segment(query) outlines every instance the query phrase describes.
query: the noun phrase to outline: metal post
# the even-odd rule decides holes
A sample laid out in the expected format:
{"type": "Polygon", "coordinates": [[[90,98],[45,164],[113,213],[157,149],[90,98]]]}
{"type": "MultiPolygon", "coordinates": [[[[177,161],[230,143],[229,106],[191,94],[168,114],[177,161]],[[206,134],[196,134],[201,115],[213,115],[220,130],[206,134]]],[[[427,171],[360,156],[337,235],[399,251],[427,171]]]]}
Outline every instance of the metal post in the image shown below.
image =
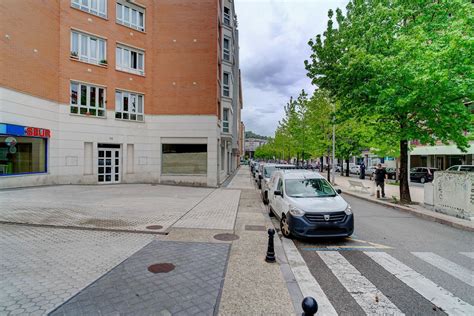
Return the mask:
{"type": "Polygon", "coordinates": [[[333,103],[333,125],[332,150],[332,177],[331,181],[334,186],[335,182],[335,106],[333,103]]]}
{"type": "Polygon", "coordinates": [[[318,305],[316,300],[312,297],[305,297],[303,301],[302,302],[302,307],[303,311],[302,316],[312,316],[316,314],[318,310],[318,305]]]}
{"type": "Polygon", "coordinates": [[[273,239],[275,234],[275,230],[273,229],[268,229],[268,233],[269,237],[268,246],[267,252],[265,260],[267,262],[272,263],[276,261],[274,247],[274,241],[273,239]]]}

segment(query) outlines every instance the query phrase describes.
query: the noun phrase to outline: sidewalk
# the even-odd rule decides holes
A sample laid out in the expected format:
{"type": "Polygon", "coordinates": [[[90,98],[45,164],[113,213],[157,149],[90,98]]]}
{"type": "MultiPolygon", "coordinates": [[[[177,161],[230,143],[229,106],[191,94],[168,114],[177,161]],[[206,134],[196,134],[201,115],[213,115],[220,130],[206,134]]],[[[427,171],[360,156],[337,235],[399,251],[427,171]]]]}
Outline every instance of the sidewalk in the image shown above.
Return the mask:
{"type": "Polygon", "coordinates": [[[420,187],[410,186],[410,193],[413,202],[416,202],[420,204],[408,205],[401,205],[393,203],[393,196],[399,201],[399,186],[393,185],[386,183],[385,186],[385,192],[386,198],[377,199],[375,195],[375,182],[370,180],[363,180],[356,178],[336,175],[336,187],[340,188],[344,194],[350,195],[368,201],[397,209],[423,218],[450,226],[469,231],[474,231],[474,222],[439,213],[426,208],[423,206],[424,198],[424,188],[420,187]],[[364,186],[369,188],[369,193],[354,189],[350,189],[349,179],[350,180],[363,182],[364,186]]]}
{"type": "MultiPolygon", "coordinates": [[[[267,263],[265,259],[268,242],[268,231],[273,225],[250,176],[248,167],[241,167],[226,187],[215,189],[162,186],[128,185],[102,188],[102,201],[89,195],[83,204],[72,198],[52,200],[49,195],[55,191],[74,192],[93,191],[99,188],[69,186],[22,190],[12,193],[37,197],[36,207],[26,201],[20,206],[0,211],[0,251],[2,258],[0,265],[5,272],[0,283],[0,314],[65,315],[111,315],[124,314],[147,315],[292,315],[301,314],[302,293],[289,266],[278,235],[274,238],[276,263],[267,263]],[[132,190],[137,193],[136,199],[122,206],[120,196],[124,190],[132,190]],[[48,200],[56,203],[48,208],[48,200]],[[101,207],[107,209],[100,214],[101,207]]],[[[9,190],[2,195],[3,201],[13,198],[9,190]]]]}

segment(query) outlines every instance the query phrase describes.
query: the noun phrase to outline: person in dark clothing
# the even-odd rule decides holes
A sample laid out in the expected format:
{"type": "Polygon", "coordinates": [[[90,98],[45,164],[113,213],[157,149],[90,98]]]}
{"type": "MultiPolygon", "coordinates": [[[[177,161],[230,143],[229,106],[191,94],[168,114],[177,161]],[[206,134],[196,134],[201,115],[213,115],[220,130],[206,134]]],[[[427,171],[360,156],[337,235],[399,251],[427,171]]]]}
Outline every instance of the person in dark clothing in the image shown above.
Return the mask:
{"type": "Polygon", "coordinates": [[[387,173],[380,163],[379,163],[374,173],[375,173],[375,179],[376,187],[379,186],[380,186],[382,193],[382,197],[385,197],[384,184],[384,182],[387,177],[387,173]]]}
{"type": "Polygon", "coordinates": [[[366,167],[364,162],[362,162],[360,166],[360,176],[359,178],[361,179],[365,179],[365,173],[366,167]]]}

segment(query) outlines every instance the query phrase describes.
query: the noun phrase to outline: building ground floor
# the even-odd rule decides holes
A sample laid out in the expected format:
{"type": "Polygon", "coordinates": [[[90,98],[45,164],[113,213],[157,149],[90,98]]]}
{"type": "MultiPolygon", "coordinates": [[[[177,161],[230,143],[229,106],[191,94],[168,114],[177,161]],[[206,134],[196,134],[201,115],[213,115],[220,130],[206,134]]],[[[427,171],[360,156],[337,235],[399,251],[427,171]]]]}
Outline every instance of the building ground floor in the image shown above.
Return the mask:
{"type": "Polygon", "coordinates": [[[411,167],[430,167],[444,170],[454,165],[474,165],[474,142],[471,142],[469,147],[466,152],[463,152],[454,145],[421,146],[415,147],[410,153],[410,161],[411,167]]]}
{"type": "Polygon", "coordinates": [[[53,102],[0,87],[0,188],[58,184],[103,184],[126,183],[168,183],[216,187],[226,179],[238,166],[240,157],[237,152],[232,150],[232,139],[222,139],[216,115],[146,115],[144,122],[134,122],[116,119],[112,110],[105,118],[89,117],[70,113],[69,105],[53,102]]]}

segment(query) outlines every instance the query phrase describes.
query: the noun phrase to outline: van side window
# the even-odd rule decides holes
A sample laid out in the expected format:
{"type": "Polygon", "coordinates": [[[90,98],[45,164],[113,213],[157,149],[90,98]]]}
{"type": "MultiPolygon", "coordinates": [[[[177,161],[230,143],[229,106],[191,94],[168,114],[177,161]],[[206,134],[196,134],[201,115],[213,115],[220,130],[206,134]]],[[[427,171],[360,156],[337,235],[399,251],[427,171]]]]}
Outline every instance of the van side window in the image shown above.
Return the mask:
{"type": "Polygon", "coordinates": [[[277,190],[276,188],[277,191],[282,191],[283,182],[281,178],[278,180],[277,190]]]}

